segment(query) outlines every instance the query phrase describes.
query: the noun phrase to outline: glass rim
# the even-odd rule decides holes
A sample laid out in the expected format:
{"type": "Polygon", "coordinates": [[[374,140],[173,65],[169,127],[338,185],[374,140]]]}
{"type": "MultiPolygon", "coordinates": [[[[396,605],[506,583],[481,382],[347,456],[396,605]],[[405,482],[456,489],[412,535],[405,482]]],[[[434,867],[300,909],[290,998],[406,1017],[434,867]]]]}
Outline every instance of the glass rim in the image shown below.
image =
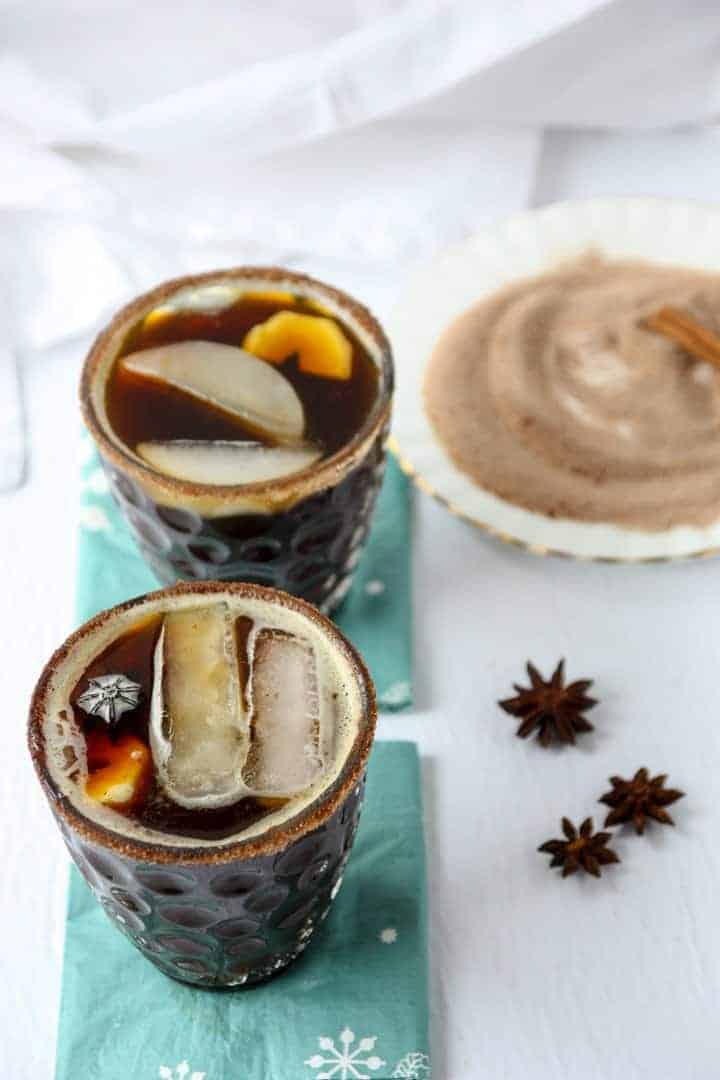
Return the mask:
{"type": "Polygon", "coordinates": [[[36,774],[56,816],[81,840],[141,862],[166,865],[199,864],[222,865],[238,860],[245,861],[284,850],[325,823],[338,809],[363,777],[376,729],[377,705],[374,684],[362,657],[335,624],[306,601],[277,589],[251,583],[206,581],[181,583],[138,596],[100,612],[77,628],[53,654],[43,668],[32,695],[28,721],[28,745],[36,774]],[[218,843],[186,845],[175,843],[164,844],[121,833],[92,819],[76,806],[52,775],[47,760],[44,730],[48,700],[57,666],[68,658],[82,641],[121,614],[136,608],[141,615],[143,606],[177,596],[230,593],[262,600],[294,610],[310,619],[329,639],[332,646],[340,650],[356,676],[361,697],[361,708],[357,734],[335,779],[308,804],[279,824],[249,838],[218,843]]]}
{"type": "Polygon", "coordinates": [[[389,419],[393,391],[394,371],[391,346],[383,329],[370,310],[346,293],[306,274],[277,267],[241,266],[170,279],[141,294],[119,310],[94,340],[83,364],[79,393],[83,419],[102,456],[122,472],[131,475],[151,497],[164,504],[196,509],[200,514],[205,504],[215,508],[205,516],[223,516],[233,512],[233,503],[255,504],[262,509],[282,509],[308,496],[335,485],[364,457],[373,441],[389,419]],[[351,329],[353,322],[372,343],[371,354],[381,377],[375,401],[361,428],[335,453],[292,475],[248,484],[216,485],[183,480],[161,473],[139,459],[112,431],[108,422],[99,414],[96,393],[98,378],[105,387],[110,366],[103,368],[109,352],[113,359],[125,334],[142,316],[184,290],[226,283],[247,284],[247,292],[283,287],[306,291],[313,297],[332,306],[332,314],[342,323],[345,314],[351,329]]]}

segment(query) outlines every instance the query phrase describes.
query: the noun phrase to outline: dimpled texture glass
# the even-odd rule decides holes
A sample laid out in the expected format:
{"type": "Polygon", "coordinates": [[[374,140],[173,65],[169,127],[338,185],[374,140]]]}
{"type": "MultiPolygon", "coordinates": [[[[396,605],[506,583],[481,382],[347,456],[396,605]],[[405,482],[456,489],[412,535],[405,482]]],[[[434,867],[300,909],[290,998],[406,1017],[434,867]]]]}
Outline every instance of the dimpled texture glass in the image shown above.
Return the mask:
{"type": "Polygon", "coordinates": [[[70,854],[111,921],[153,963],[168,976],[199,986],[232,988],[261,982],[284,969],[307,948],[318,925],[323,921],[338,890],[357,828],[364,789],[364,777],[327,822],[277,853],[244,860],[236,859],[217,865],[179,862],[171,864],[134,859],[112,849],[81,838],[62,818],[58,821],[70,854]]]}
{"type": "Polygon", "coordinates": [[[238,268],[170,281],[140,297],[118,313],[94,343],[84,366],[80,394],[85,421],[98,447],[115,498],[148,564],[162,582],[215,580],[252,582],[280,589],[307,600],[326,612],[336,609],[348,591],[368,533],[383,474],[393,390],[393,366],[390,346],[382,329],[370,312],[348,295],[313,279],[281,268],[238,268]],[[361,335],[378,371],[377,396],[368,416],[346,445],[301,473],[257,484],[220,487],[193,484],[156,473],[116,438],[103,415],[102,394],[112,361],[129,329],[154,306],[172,302],[176,294],[220,284],[246,291],[283,288],[308,295],[328,307],[337,320],[361,335]]]}
{"type": "Polygon", "coordinates": [[[161,506],[151,498],[131,476],[103,460],[112,491],[144,557],[160,581],[168,585],[177,580],[241,580],[269,586],[297,595],[328,613],[337,607],[349,590],[353,573],[365,545],[384,471],[384,431],[377,436],[363,462],[336,485],[300,501],[289,510],[267,515],[244,515],[235,519],[205,518],[190,510],[161,506]],[[240,535],[233,535],[229,526],[239,529],[240,535]]]}
{"type": "Polygon", "coordinates": [[[181,583],[101,612],[78,629],[55,653],[42,672],[31,702],[28,735],[29,747],[38,776],[71,856],[109,918],[155,966],[171,977],[204,987],[239,987],[260,982],[282,970],[304,951],[337,893],[357,829],[363,797],[366,769],[376,723],[376,701],[373,683],[360,656],[335,625],[303,600],[251,584],[181,583]],[[358,686],[357,731],[338,772],[314,800],[287,818],[247,838],[230,836],[220,843],[189,842],[180,836],[160,841],[94,821],[70,795],[64,775],[51,766],[47,739],[66,691],[76,683],[79,671],[73,660],[76,649],[84,650],[86,638],[115,627],[119,615],[123,626],[184,596],[215,598],[229,593],[295,610],[315,625],[342,659],[348,677],[358,686]]]}

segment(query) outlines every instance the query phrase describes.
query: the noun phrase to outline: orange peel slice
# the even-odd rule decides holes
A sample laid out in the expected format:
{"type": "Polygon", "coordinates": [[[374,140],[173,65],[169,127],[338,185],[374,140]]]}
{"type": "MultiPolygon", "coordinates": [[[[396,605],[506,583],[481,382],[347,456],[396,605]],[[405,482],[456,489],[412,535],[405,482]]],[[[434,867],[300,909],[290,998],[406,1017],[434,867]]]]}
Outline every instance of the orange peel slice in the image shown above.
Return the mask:
{"type": "Polygon", "coordinates": [[[348,380],[352,373],[352,345],[336,322],[330,318],[289,311],[281,311],[253,327],[247,334],[242,344],[242,348],[264,360],[276,363],[284,362],[293,354],[297,355],[300,370],[306,373],[341,380],[348,380]]]}
{"type": "Polygon", "coordinates": [[[85,793],[90,799],[115,808],[126,808],[137,802],[147,790],[152,774],[152,760],[149,747],[133,734],[122,735],[114,742],[105,734],[92,732],[87,739],[89,774],[85,783],[85,793]]]}
{"type": "Polygon", "coordinates": [[[251,301],[257,301],[280,304],[294,305],[295,301],[295,297],[292,292],[276,289],[268,289],[264,290],[254,290],[243,294],[243,299],[251,301]]]}
{"type": "Polygon", "coordinates": [[[173,309],[170,305],[162,305],[153,309],[145,315],[142,321],[142,330],[153,330],[161,324],[169,320],[175,313],[173,309]]]}

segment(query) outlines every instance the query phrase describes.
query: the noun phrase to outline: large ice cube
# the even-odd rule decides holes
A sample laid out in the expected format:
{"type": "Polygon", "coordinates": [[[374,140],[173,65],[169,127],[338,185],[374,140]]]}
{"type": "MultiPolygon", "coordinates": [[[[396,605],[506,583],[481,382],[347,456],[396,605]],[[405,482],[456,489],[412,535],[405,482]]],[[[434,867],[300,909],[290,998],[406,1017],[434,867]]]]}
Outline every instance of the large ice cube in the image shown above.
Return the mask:
{"type": "Polygon", "coordinates": [[[255,431],[281,442],[297,443],[302,437],[305,426],[304,410],[301,401],[288,379],[272,365],[237,347],[218,343],[192,340],[151,348],[127,355],[119,361],[120,366],[133,373],[165,382],[220,407],[242,419],[255,431]]]}
{"type": "Polygon", "coordinates": [[[169,797],[184,807],[215,807],[232,803],[243,795],[242,770],[248,747],[248,728],[241,695],[234,623],[226,603],[219,603],[206,607],[172,611],[166,614],[156,649],[151,711],[150,740],[157,777],[169,797]]]}
{"type": "Polygon", "coordinates": [[[306,640],[279,630],[262,629],[256,634],[252,658],[252,669],[249,690],[252,703],[251,744],[244,772],[245,783],[255,794],[268,796],[290,796],[303,790],[319,777],[323,769],[319,738],[320,718],[318,674],[314,649],[306,640]]]}
{"type": "Polygon", "coordinates": [[[314,447],[288,446],[267,447],[257,442],[173,440],[144,442],[139,443],[136,449],[139,456],[149,464],[164,474],[201,484],[232,485],[259,482],[282,477],[307,468],[320,457],[320,451],[314,447]]]}

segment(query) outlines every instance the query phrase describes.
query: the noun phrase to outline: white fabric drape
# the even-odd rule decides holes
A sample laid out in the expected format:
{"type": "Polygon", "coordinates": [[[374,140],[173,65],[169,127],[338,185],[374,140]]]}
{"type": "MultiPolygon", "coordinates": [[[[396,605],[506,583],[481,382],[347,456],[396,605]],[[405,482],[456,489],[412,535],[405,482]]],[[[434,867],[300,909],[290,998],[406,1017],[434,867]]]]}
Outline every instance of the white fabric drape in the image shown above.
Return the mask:
{"type": "MultiPolygon", "coordinates": [[[[179,5],[160,0],[138,6],[127,0],[5,0],[0,6],[0,207],[5,240],[0,248],[1,362],[88,328],[126,296],[162,276],[213,263],[268,260],[312,266],[337,278],[352,275],[361,289],[402,275],[409,262],[532,200],[543,131],[553,127],[631,129],[713,124],[719,107],[718,58],[720,11],[711,0],[555,0],[551,3],[461,0],[283,3],[220,0],[204,5],[179,5]]],[[[18,479],[18,413],[0,437],[0,487],[18,479]]]]}

